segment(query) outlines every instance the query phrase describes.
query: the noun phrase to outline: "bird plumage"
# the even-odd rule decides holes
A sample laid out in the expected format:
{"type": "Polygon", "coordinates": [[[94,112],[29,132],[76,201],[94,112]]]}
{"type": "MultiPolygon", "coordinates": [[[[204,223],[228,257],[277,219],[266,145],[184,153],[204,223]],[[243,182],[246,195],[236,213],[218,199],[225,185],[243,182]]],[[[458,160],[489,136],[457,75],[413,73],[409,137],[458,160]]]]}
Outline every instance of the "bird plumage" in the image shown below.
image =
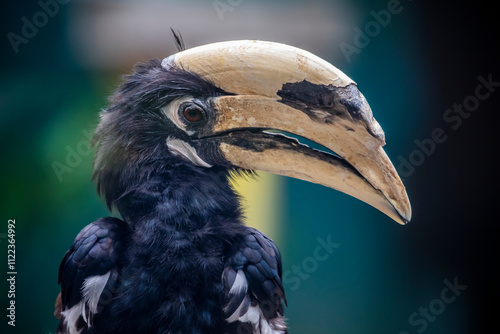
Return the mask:
{"type": "MultiPolygon", "coordinates": [[[[281,281],[281,261],[278,249],[271,241],[261,233],[242,224],[237,202],[211,202],[204,199],[213,198],[215,189],[220,189],[220,179],[203,180],[184,172],[176,173],[176,179],[164,175],[153,177],[149,185],[129,193],[121,199],[126,205],[146,199],[150,202],[150,213],[133,222],[133,228],[116,218],[104,218],[89,225],[79,234],[62,263],[60,271],[63,304],[66,310],[62,316],[71,315],[73,332],[81,326],[83,333],[184,333],[188,327],[191,333],[235,333],[247,313],[258,312],[257,323],[250,322],[250,326],[274,325],[277,330],[268,333],[282,333],[282,313],[281,298],[284,297],[281,281]],[[86,301],[85,291],[81,289],[89,278],[105,275],[110,272],[109,279],[99,301],[97,308],[78,304],[86,301]],[[239,272],[249,278],[239,282],[241,288],[234,290],[235,274],[239,272]],[[83,313],[77,318],[68,311],[75,307],[80,308],[83,313]],[[142,321],[146,315],[151,321],[142,321]],[[232,204],[234,210],[228,210],[232,204]],[[269,325],[268,319],[274,320],[269,325]]],[[[68,325],[63,318],[61,334],[68,325]]],[[[228,184],[226,191],[232,192],[228,184]]]]}
{"type": "Polygon", "coordinates": [[[58,333],[240,333],[244,325],[256,333],[284,333],[280,254],[273,242],[259,232],[244,226],[238,197],[229,184],[230,169],[220,167],[208,169],[193,165],[168,151],[164,144],[168,135],[185,136],[158,113],[159,107],[185,95],[207,98],[223,92],[188,72],[176,72],[172,81],[172,74],[162,70],[157,59],[139,66],[136,71],[110,100],[110,106],[103,114],[104,121],[96,132],[97,153],[94,177],[110,208],[115,208],[125,221],[115,218],[103,218],[85,227],[77,237],[61,264],[59,279],[61,284],[63,313],[58,333]],[[96,300],[85,295],[85,282],[110,273],[95,308],[91,306],[96,300]],[[231,289],[235,272],[246,273],[248,278],[236,295],[231,289]],[[251,316],[245,325],[238,321],[247,315],[251,316]],[[165,127],[171,127],[171,131],[165,131],[165,127]]]}
{"type": "MultiPolygon", "coordinates": [[[[174,334],[187,333],[216,333],[287,334],[284,316],[285,293],[282,282],[281,255],[273,241],[260,232],[245,225],[238,196],[229,182],[233,174],[251,174],[253,170],[262,170],[318,183],[340,190],[367,202],[402,224],[410,219],[411,209],[403,186],[394,168],[382,149],[384,136],[366,101],[352,80],[330,64],[303,50],[276,43],[253,41],[234,41],[213,44],[180,52],[161,61],[157,59],[139,65],[110,98],[108,107],[101,113],[94,140],[96,151],[93,179],[107,206],[121,218],[101,218],[90,224],[79,233],[60,265],[59,276],[61,292],[56,302],[56,315],[60,320],[57,334],[142,333],[174,334]],[[287,136],[266,131],[268,129],[287,131],[315,141],[331,150],[338,149],[338,155],[314,150],[287,136]]],[[[183,49],[181,39],[177,37],[179,47],[183,49]]]]}

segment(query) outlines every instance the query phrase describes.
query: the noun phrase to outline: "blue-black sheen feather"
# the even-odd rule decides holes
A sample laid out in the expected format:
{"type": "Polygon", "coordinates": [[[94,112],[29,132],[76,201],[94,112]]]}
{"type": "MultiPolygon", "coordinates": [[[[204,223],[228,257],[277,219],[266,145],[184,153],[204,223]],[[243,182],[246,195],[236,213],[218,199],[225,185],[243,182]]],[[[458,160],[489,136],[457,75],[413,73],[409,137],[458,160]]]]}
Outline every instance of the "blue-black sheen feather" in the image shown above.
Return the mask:
{"type": "Polygon", "coordinates": [[[124,240],[128,232],[128,228],[125,222],[116,218],[106,217],[108,218],[102,218],[86,226],[77,236],[71,247],[66,254],[59,268],[59,284],[61,284],[61,294],[63,310],[70,308],[82,300],[82,287],[85,279],[98,275],[103,275],[116,267],[120,251],[123,246],[124,240]]]}
{"type": "Polygon", "coordinates": [[[260,307],[263,314],[266,319],[272,319],[283,314],[283,308],[282,301],[286,302],[281,275],[281,259],[279,251],[274,242],[259,231],[248,227],[246,236],[240,242],[235,245],[235,250],[233,254],[227,261],[223,276],[225,299],[225,312],[226,318],[231,317],[238,308],[243,304],[239,315],[243,315],[250,305],[256,305],[260,307]],[[236,279],[237,272],[241,270],[244,274],[248,285],[247,289],[234,293],[229,293],[236,279]]]}

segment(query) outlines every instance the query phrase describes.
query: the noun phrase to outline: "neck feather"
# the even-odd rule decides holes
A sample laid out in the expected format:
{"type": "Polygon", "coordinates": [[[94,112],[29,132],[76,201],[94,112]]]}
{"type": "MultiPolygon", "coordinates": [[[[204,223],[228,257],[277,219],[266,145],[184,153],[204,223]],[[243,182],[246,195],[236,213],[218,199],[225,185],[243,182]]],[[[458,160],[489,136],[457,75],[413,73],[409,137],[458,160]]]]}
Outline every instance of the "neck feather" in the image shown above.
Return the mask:
{"type": "Polygon", "coordinates": [[[146,174],[136,180],[116,199],[114,204],[122,217],[130,224],[134,225],[150,221],[160,222],[183,229],[198,229],[209,223],[214,224],[230,221],[241,223],[241,216],[240,205],[238,196],[231,187],[229,183],[229,171],[224,168],[207,168],[183,165],[146,174]]]}

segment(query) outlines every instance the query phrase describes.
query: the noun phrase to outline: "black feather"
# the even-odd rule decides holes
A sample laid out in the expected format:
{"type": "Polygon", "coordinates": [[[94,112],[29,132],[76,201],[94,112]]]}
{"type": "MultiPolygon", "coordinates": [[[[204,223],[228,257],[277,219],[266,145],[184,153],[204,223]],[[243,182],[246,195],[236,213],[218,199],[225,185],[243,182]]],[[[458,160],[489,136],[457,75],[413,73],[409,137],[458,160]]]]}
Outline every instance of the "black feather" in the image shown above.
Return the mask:
{"type": "Polygon", "coordinates": [[[283,308],[282,301],[286,302],[281,279],[281,257],[278,249],[272,241],[259,231],[248,227],[244,238],[240,242],[235,244],[235,250],[232,256],[228,259],[227,266],[223,275],[224,288],[226,299],[225,316],[229,317],[234,313],[241,303],[245,303],[245,308],[248,308],[251,303],[260,306],[264,316],[268,319],[273,319],[283,314],[283,308]],[[248,291],[244,294],[229,294],[234,277],[239,270],[243,271],[248,282],[248,291]]]}
{"type": "Polygon", "coordinates": [[[81,288],[85,279],[97,275],[105,275],[109,270],[118,270],[118,262],[124,247],[128,233],[128,228],[126,223],[116,218],[107,217],[101,219],[86,226],[77,236],[73,244],[65,256],[59,268],[59,284],[61,284],[61,294],[63,310],[69,309],[82,300],[81,288]]]}
{"type": "Polygon", "coordinates": [[[176,33],[173,28],[170,28],[178,51],[184,51],[185,49],[185,47],[184,42],[179,30],[176,33]]]}

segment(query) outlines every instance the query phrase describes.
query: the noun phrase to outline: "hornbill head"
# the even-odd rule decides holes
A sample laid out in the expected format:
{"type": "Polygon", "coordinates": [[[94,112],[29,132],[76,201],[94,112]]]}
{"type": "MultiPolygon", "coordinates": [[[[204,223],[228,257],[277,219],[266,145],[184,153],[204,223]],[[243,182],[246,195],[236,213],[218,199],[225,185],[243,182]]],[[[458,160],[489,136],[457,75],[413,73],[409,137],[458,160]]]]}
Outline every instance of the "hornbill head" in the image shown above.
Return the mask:
{"type": "Polygon", "coordinates": [[[411,219],[411,209],[405,189],[394,167],[382,148],[385,143],[384,133],[372,114],[370,107],[354,81],[328,62],[306,51],[278,43],[244,40],[215,43],[181,51],[160,61],[154,60],[138,66],[135,73],[127,77],[126,81],[111,99],[109,108],[101,114],[101,122],[96,133],[99,144],[95,162],[95,177],[110,206],[127,192],[127,180],[139,174],[147,178],[155,169],[181,165],[204,170],[260,170],[313,182],[338,190],[366,202],[403,225],[411,219]],[[308,139],[324,147],[326,152],[313,149],[286,135],[287,133],[308,139]]]}

